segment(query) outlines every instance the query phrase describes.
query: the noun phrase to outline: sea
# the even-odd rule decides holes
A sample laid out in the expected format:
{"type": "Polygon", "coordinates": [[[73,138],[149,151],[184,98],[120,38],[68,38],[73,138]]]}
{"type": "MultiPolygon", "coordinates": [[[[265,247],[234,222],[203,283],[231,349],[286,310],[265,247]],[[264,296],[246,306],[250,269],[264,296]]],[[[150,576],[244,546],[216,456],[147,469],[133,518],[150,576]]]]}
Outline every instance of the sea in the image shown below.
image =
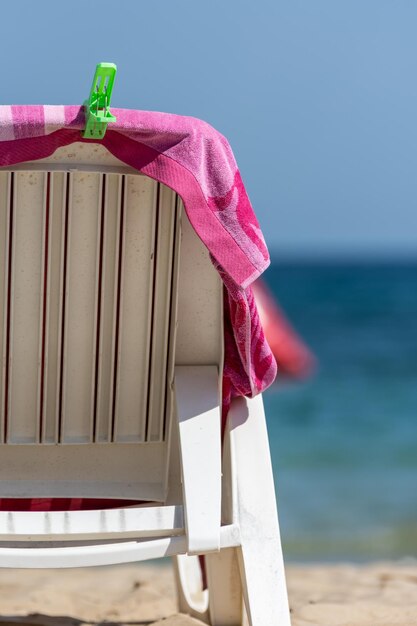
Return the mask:
{"type": "Polygon", "coordinates": [[[360,561],[417,558],[417,262],[399,262],[285,261],[276,259],[263,276],[291,323],[316,356],[318,364],[315,374],[305,381],[290,382],[280,378],[264,395],[285,561],[360,561]]]}

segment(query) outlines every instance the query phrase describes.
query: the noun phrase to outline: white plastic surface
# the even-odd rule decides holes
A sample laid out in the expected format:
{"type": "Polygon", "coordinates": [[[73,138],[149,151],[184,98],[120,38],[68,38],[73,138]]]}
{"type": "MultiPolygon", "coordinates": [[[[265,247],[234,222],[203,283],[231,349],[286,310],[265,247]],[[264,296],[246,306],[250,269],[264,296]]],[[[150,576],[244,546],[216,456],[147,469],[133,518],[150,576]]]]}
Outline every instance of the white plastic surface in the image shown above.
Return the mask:
{"type": "Polygon", "coordinates": [[[110,174],[111,159],[103,154],[101,146],[75,145],[56,152],[46,170],[39,169],[46,160],[37,162],[33,170],[24,165],[0,173],[0,223],[3,227],[0,254],[2,281],[0,285],[0,341],[3,358],[0,386],[1,423],[0,439],[12,444],[57,443],[74,445],[114,441],[127,443],[164,440],[172,409],[173,363],[216,364],[222,368],[222,287],[205,248],[192,229],[179,201],[173,191],[130,169],[120,170],[120,163],[114,158],[114,174],[110,174]],[[78,149],[83,163],[76,169],[73,156],[78,149]],[[93,166],[95,156],[107,166],[93,166]],[[72,162],[71,170],[65,171],[65,162],[72,162]]]}
{"type": "Polygon", "coordinates": [[[147,500],[162,502],[165,500],[165,468],[167,456],[167,444],[163,442],[141,444],[115,444],[49,445],[3,445],[0,450],[0,497],[36,498],[51,497],[117,498],[147,500]]]}
{"type": "Polygon", "coordinates": [[[244,623],[243,597],[250,626],[290,625],[269,449],[261,398],[236,400],[232,404],[221,463],[220,400],[223,359],[222,284],[211,263],[208,252],[193,231],[181,203],[173,191],[135,172],[96,144],[76,143],[58,150],[50,158],[0,171],[0,473],[0,497],[105,497],[151,500],[160,504],[99,511],[30,512],[0,512],[0,567],[44,568],[102,565],[179,555],[177,574],[181,610],[197,615],[214,626],[238,626],[244,623]],[[197,602],[195,595],[201,576],[187,565],[186,554],[205,554],[209,589],[197,602]]]}
{"type": "MultiPolygon", "coordinates": [[[[27,568],[32,569],[55,568],[65,568],[108,565],[120,563],[127,563],[182,554],[187,554],[187,541],[185,536],[174,536],[165,538],[151,539],[145,539],[137,541],[124,541],[116,543],[109,543],[85,545],[76,545],[68,547],[35,547],[31,548],[13,547],[8,548],[0,547],[0,568],[27,568]]],[[[221,528],[220,539],[222,548],[239,546],[239,531],[235,526],[231,525],[221,528]]]]}
{"type": "Polygon", "coordinates": [[[147,537],[170,536],[184,534],[183,506],[173,506],[131,507],[97,510],[67,511],[25,512],[20,511],[8,512],[0,511],[0,533],[1,541],[9,540],[14,541],[44,541],[102,539],[119,539],[133,537],[147,537]]]}
{"type": "Polygon", "coordinates": [[[177,404],[185,517],[189,554],[199,554],[219,550],[220,544],[221,492],[221,435],[220,412],[220,388],[217,366],[177,366],[175,372],[175,389],[177,404]]]}
{"type": "Polygon", "coordinates": [[[232,403],[228,418],[228,431],[226,436],[230,437],[230,449],[234,486],[234,521],[240,527],[241,547],[237,551],[245,605],[250,626],[263,626],[263,624],[278,624],[282,626],[290,626],[290,617],[281,544],[276,505],[274,484],[262,397],[260,395],[252,399],[244,398],[236,398],[232,403]]]}
{"type": "Polygon", "coordinates": [[[33,442],[38,440],[39,426],[39,408],[40,394],[39,383],[41,375],[42,325],[41,309],[43,290],[43,248],[45,211],[44,206],[46,189],[44,173],[33,173],[28,174],[18,173],[14,176],[13,187],[13,218],[11,222],[11,266],[10,270],[9,347],[10,372],[8,377],[7,404],[9,413],[15,415],[16,419],[9,421],[7,432],[8,441],[15,443],[33,442]],[[25,393],[21,389],[22,379],[25,385],[25,393]]]}

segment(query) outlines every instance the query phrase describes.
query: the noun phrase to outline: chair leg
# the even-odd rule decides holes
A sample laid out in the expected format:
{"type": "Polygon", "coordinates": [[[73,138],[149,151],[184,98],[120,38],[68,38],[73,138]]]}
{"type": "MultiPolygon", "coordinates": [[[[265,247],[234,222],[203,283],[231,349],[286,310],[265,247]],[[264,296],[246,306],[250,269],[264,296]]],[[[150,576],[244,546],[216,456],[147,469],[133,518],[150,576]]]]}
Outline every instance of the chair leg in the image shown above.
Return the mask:
{"type": "Polygon", "coordinates": [[[233,402],[229,414],[228,432],[230,439],[231,453],[234,477],[234,505],[241,535],[241,547],[237,551],[246,611],[250,626],[290,626],[290,617],[276,505],[275,493],[269,447],[262,398],[258,396],[253,399],[239,398],[233,402]]]}
{"type": "Polygon", "coordinates": [[[212,626],[242,626],[243,602],[242,588],[236,548],[224,549],[217,553],[205,554],[205,561],[208,589],[203,591],[201,571],[197,557],[191,557],[180,555],[173,559],[179,611],[201,620],[212,626]]]}
{"type": "Polygon", "coordinates": [[[209,595],[208,597],[210,622],[211,626],[242,626],[243,603],[242,588],[236,549],[235,548],[224,549],[217,553],[211,553],[205,557],[209,595]]]}
{"type": "Polygon", "coordinates": [[[255,399],[238,398],[233,401],[228,418],[225,446],[224,483],[231,483],[231,491],[225,499],[225,519],[228,524],[232,520],[240,526],[241,547],[228,549],[206,555],[207,576],[209,591],[205,596],[197,593],[202,583],[197,558],[180,556],[176,559],[176,576],[180,610],[204,621],[212,626],[243,626],[246,616],[250,626],[291,626],[277,513],[274,485],[262,398],[258,395],[255,399]],[[242,615],[242,595],[247,615],[242,615]],[[193,568],[189,567],[189,558],[194,558],[193,568]]]}
{"type": "Polygon", "coordinates": [[[179,555],[173,558],[173,562],[175,582],[177,592],[178,606],[180,612],[192,616],[210,625],[208,607],[208,590],[203,590],[202,583],[202,576],[199,561],[197,556],[179,555]]]}
{"type": "Polygon", "coordinates": [[[255,541],[246,541],[238,551],[238,558],[241,575],[244,599],[247,617],[250,626],[266,626],[273,623],[279,626],[291,626],[290,621],[288,603],[283,569],[277,563],[279,553],[272,541],[263,542],[255,541]]]}

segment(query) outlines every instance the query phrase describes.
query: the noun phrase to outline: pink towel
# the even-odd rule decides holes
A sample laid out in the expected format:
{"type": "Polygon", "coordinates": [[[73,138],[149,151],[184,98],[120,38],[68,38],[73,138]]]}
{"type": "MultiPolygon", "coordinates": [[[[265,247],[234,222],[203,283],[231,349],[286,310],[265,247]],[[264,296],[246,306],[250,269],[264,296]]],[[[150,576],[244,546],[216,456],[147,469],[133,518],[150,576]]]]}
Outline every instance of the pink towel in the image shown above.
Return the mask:
{"type": "MultiPolygon", "coordinates": [[[[269,257],[265,242],[244,187],[231,149],[226,139],[209,125],[198,119],[163,113],[112,109],[118,121],[109,126],[104,139],[98,140],[117,158],[141,172],[175,190],[182,198],[189,220],[200,238],[209,250],[214,264],[222,277],[225,287],[225,359],[223,389],[223,403],[226,410],[234,395],[255,395],[270,385],[276,376],[276,364],[262,331],[250,285],[269,264],[269,257]]],[[[83,108],[78,106],[0,106],[0,167],[47,157],[59,147],[83,140],[80,133],[85,124],[83,108]]]]}

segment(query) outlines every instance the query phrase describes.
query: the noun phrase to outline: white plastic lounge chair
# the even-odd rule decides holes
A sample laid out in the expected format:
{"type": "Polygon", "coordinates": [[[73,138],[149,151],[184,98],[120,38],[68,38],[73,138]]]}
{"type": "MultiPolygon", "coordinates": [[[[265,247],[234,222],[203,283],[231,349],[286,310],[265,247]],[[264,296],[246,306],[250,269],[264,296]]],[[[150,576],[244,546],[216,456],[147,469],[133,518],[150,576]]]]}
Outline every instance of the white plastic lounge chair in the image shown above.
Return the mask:
{"type": "Polygon", "coordinates": [[[139,505],[97,510],[49,511],[0,511],[0,567],[23,568],[75,567],[121,563],[175,555],[180,610],[198,617],[215,626],[242,625],[243,603],[251,626],[287,626],[290,622],[267,434],[261,397],[233,400],[222,445],[221,440],[220,392],[223,359],[222,284],[203,245],[195,234],[175,193],[124,164],[98,144],[75,143],[58,149],[50,158],[0,169],[0,351],[3,355],[3,373],[0,379],[0,498],[104,498],[141,501],[139,505]],[[192,555],[205,555],[208,590],[197,595],[201,574],[192,555]]]}

